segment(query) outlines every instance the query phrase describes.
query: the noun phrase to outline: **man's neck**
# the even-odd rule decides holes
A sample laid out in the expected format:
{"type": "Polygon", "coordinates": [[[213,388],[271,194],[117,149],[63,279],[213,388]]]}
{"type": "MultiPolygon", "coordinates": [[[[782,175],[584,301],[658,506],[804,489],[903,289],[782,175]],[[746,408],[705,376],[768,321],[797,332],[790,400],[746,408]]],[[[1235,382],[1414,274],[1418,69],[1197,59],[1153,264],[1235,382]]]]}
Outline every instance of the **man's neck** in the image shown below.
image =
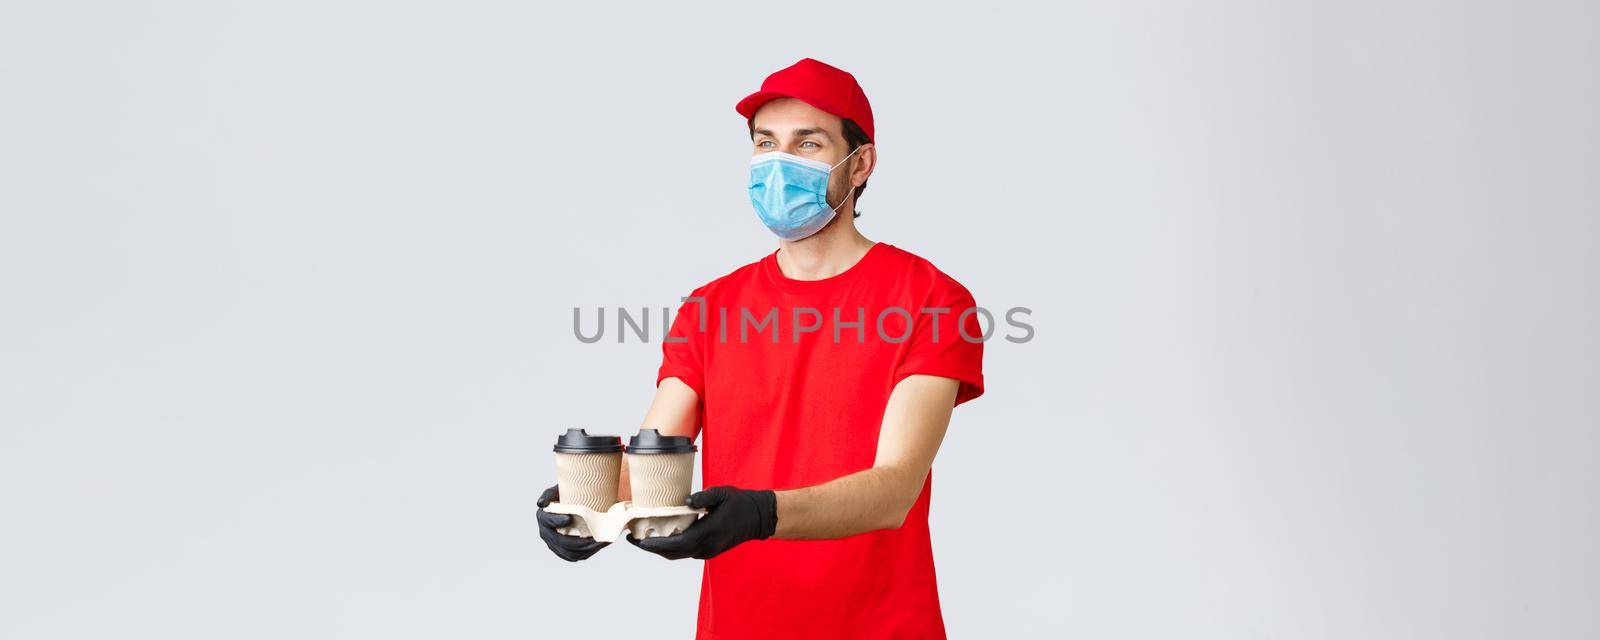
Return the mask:
{"type": "Polygon", "coordinates": [[[844,209],[824,229],[813,235],[798,241],[781,241],[777,257],[778,265],[783,275],[796,280],[818,280],[828,278],[844,272],[861,260],[875,243],[860,233],[853,224],[853,206],[844,209]]]}

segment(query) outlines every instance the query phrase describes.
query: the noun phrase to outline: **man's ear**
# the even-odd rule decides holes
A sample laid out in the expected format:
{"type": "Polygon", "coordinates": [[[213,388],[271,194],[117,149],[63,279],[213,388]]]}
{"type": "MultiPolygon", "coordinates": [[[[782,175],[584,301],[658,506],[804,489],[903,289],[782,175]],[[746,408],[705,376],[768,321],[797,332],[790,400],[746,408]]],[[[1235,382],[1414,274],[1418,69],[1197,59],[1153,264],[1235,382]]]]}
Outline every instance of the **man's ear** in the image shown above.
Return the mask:
{"type": "MultiPolygon", "coordinates": [[[[862,179],[862,183],[866,182],[870,177],[872,171],[875,170],[876,160],[876,149],[875,144],[869,142],[863,145],[857,154],[859,162],[855,163],[857,168],[864,166],[868,168],[862,179]],[[870,163],[867,159],[870,153],[870,163]]],[[[852,169],[852,187],[862,186],[854,182],[853,178],[855,171],[852,169]]]]}

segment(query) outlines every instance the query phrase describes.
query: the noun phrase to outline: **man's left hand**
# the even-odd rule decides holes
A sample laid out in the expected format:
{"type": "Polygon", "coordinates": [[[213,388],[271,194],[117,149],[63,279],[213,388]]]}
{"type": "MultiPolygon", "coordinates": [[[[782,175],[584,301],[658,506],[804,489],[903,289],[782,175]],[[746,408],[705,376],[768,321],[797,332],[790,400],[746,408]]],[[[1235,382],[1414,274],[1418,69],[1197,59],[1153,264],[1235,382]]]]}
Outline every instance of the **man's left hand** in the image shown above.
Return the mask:
{"type": "Polygon", "coordinates": [[[748,540],[759,540],[771,537],[776,529],[777,512],[776,493],[770,490],[746,490],[731,486],[716,486],[697,492],[688,497],[685,504],[694,508],[705,508],[709,511],[683,532],[670,536],[637,540],[630,535],[626,537],[632,545],[669,559],[681,559],[686,558],[709,559],[748,540]]]}

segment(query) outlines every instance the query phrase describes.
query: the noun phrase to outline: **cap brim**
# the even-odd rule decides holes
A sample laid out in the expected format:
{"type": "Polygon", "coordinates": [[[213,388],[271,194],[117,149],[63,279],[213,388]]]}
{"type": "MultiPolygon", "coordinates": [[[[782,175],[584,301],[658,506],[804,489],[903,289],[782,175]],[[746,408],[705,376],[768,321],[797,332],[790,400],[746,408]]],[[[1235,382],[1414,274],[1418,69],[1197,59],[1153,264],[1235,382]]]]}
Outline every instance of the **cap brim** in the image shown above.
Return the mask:
{"type": "Polygon", "coordinates": [[[770,91],[758,91],[737,102],[736,111],[747,119],[753,118],[754,114],[766,103],[779,98],[791,98],[795,97],[782,92],[770,91]]]}

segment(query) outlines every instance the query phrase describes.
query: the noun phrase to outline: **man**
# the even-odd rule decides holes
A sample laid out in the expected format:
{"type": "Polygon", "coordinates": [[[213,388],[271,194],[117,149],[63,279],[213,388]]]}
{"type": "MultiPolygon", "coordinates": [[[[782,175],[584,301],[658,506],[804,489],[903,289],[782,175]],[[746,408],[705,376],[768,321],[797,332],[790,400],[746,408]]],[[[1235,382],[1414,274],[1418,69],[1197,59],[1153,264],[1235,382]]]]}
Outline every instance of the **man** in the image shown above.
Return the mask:
{"type": "MultiPolygon", "coordinates": [[[[747,119],[753,145],[750,193],[758,218],[780,238],[776,252],[695,290],[680,309],[664,346],[657,390],[643,423],[666,434],[701,436],[704,489],[687,502],[709,511],[684,533],[629,542],[668,559],[704,558],[697,638],[944,638],[928,526],[932,463],[955,406],[982,394],[982,344],[972,296],[961,285],[916,255],[866,238],[857,228],[855,205],[877,163],[873,117],[865,95],[850,73],[806,58],[767,77],[760,90],[739,102],[735,110],[747,119]]],[[[540,510],[541,534],[555,553],[569,560],[583,560],[610,543],[556,534],[571,518],[540,510]]],[[[553,486],[540,499],[541,508],[558,497],[553,486]]]]}

